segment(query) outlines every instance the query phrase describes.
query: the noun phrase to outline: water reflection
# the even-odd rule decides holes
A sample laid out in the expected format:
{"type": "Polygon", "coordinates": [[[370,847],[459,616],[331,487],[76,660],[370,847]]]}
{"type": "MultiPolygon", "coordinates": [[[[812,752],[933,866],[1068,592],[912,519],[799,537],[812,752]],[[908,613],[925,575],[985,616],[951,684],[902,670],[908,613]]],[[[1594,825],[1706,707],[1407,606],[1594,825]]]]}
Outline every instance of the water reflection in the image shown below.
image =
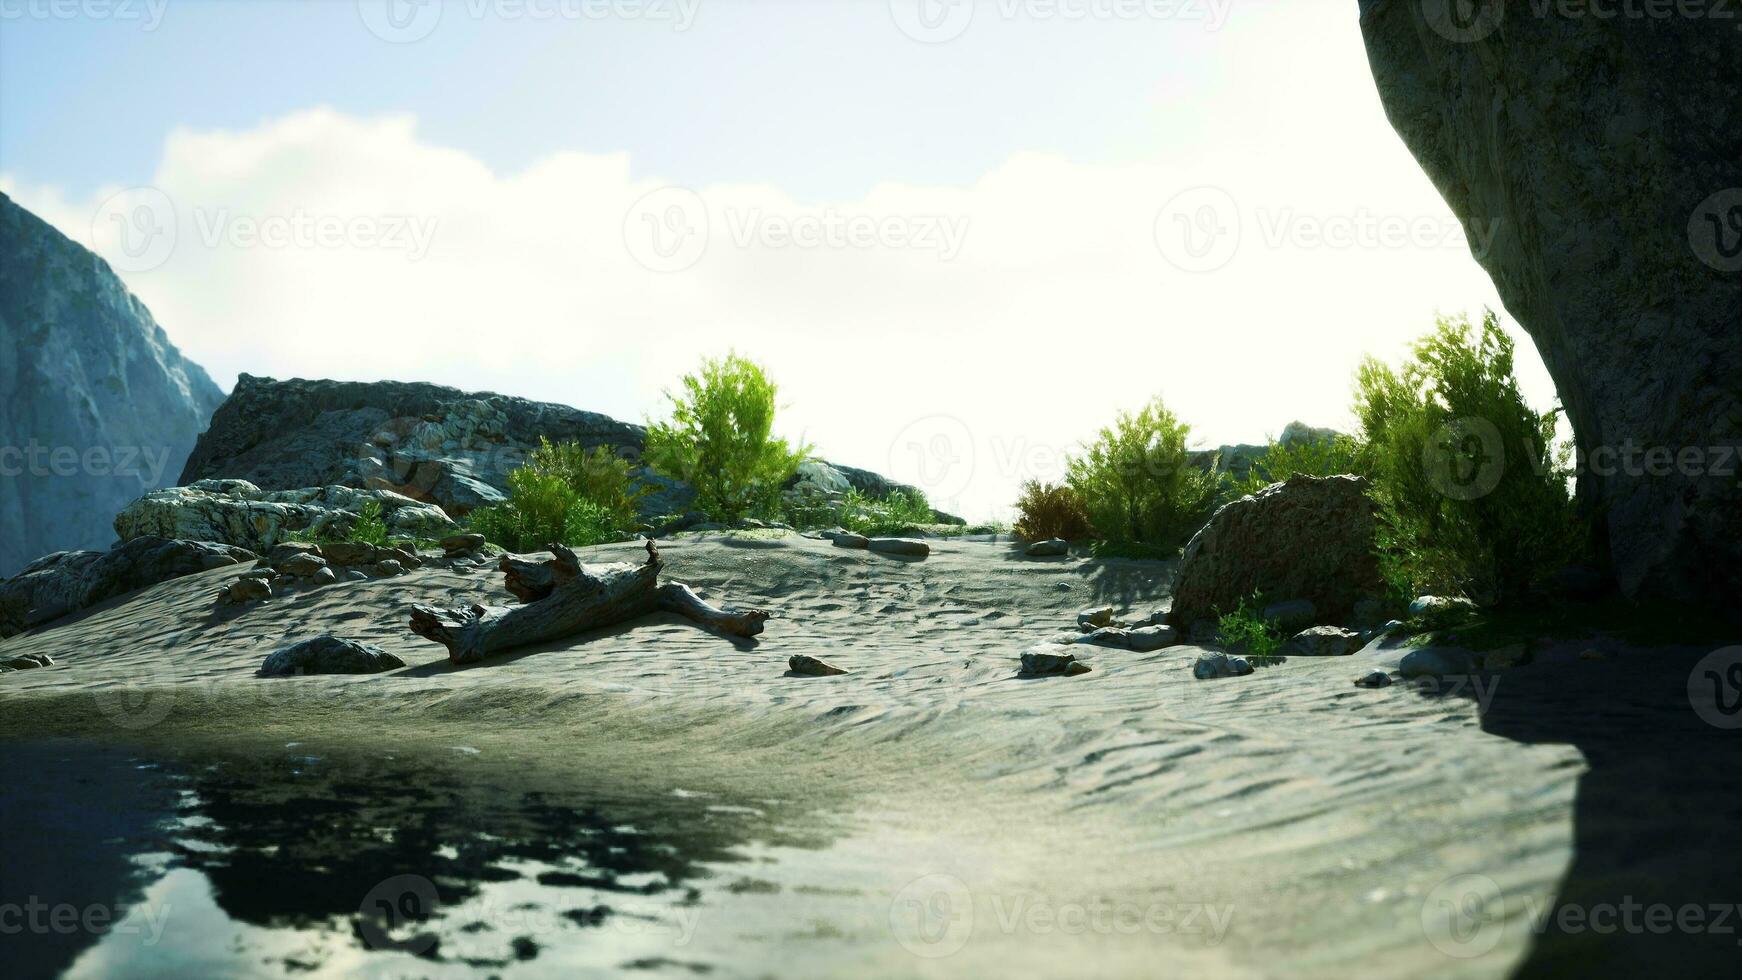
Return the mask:
{"type": "Polygon", "coordinates": [[[750,900],[756,878],[728,869],[745,861],[746,848],[823,846],[827,839],[786,829],[814,823],[780,802],[728,800],[676,787],[643,783],[631,791],[600,785],[556,789],[501,775],[488,757],[450,747],[435,755],[325,754],[295,743],[274,752],[142,759],[111,750],[65,743],[9,747],[17,771],[41,774],[27,794],[8,789],[0,826],[9,841],[30,841],[30,849],[0,848],[0,904],[28,902],[107,909],[105,928],[25,933],[21,975],[295,974],[313,971],[390,975],[515,971],[549,973],[646,967],[705,972],[711,965],[683,956],[702,909],[712,903],[750,900]]]}

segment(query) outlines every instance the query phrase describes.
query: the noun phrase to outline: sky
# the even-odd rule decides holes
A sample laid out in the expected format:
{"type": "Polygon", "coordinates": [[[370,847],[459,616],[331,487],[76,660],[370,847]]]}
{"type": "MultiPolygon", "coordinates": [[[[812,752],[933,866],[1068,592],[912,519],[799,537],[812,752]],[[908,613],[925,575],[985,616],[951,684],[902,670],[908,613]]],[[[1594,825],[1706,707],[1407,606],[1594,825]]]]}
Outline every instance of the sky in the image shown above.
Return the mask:
{"type": "MultiPolygon", "coordinates": [[[[919,484],[939,507],[975,518],[1005,518],[1021,481],[1058,477],[1067,456],[1119,412],[1161,395],[1203,445],[1263,441],[1294,420],[1349,429],[1351,378],[1363,354],[1396,360],[1437,316],[1501,307],[1470,249],[1493,229],[1461,228],[1386,121],[1364,56],[1354,0],[455,0],[0,0],[0,190],[106,258],[182,349],[227,389],[239,374],[428,381],[566,403],[634,422],[663,416],[663,392],[703,358],[735,350],[763,363],[781,387],[780,432],[813,443],[821,456],[919,484]]],[[[1518,333],[1523,388],[1540,408],[1555,396],[1529,339],[1518,333]]]]}

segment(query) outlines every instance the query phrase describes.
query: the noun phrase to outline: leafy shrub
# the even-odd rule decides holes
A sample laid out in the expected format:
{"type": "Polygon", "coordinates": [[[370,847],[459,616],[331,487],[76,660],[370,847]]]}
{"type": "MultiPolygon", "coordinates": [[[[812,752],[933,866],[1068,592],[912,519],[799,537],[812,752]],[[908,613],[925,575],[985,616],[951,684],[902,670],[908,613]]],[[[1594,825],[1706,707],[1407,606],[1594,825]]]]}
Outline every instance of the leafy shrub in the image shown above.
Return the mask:
{"type": "Polygon", "coordinates": [[[1032,480],[1023,484],[1017,506],[1019,516],[1013,530],[1017,537],[1030,541],[1060,538],[1067,540],[1085,540],[1094,534],[1080,494],[1069,485],[1056,485],[1032,480]]]}
{"type": "Polygon", "coordinates": [[[1282,635],[1275,625],[1263,619],[1260,612],[1265,607],[1262,594],[1254,593],[1250,600],[1243,600],[1234,611],[1218,615],[1218,634],[1223,645],[1245,656],[1255,664],[1269,663],[1277,656],[1285,641],[1282,635]]]}
{"type": "Polygon", "coordinates": [[[1082,456],[1069,460],[1067,483],[1081,499],[1092,527],[1112,547],[1108,552],[1171,554],[1205,523],[1214,503],[1216,482],[1209,472],[1191,463],[1186,446],[1190,430],[1157,397],[1136,414],[1121,412],[1112,426],[1104,428],[1082,456]]]}
{"type": "Polygon", "coordinates": [[[389,545],[389,531],[384,519],[382,505],[378,500],[368,499],[361,504],[357,513],[341,533],[331,533],[332,529],[330,523],[320,534],[311,529],[291,532],[284,537],[286,541],[314,544],[345,541],[360,542],[382,547],[389,545]]]}
{"type": "Polygon", "coordinates": [[[933,524],[934,514],[925,495],[919,490],[892,492],[881,500],[870,499],[855,488],[846,493],[838,520],[843,528],[862,535],[873,536],[902,533],[918,525],[933,524]]]}
{"type": "Polygon", "coordinates": [[[1557,412],[1537,413],[1521,397],[1514,373],[1514,345],[1490,311],[1477,332],[1466,317],[1439,319],[1435,330],[1413,345],[1413,358],[1397,370],[1369,357],[1358,372],[1356,408],[1370,452],[1375,495],[1381,508],[1380,567],[1394,590],[1405,596],[1420,592],[1461,593],[1474,599],[1509,604],[1521,600],[1554,569],[1581,557],[1585,542],[1568,488],[1568,451],[1553,446],[1557,412]]]}
{"type": "Polygon", "coordinates": [[[579,547],[619,540],[622,535],[616,517],[608,507],[582,497],[561,475],[527,466],[511,472],[508,478],[510,497],[506,503],[474,510],[468,517],[468,526],[491,542],[511,551],[526,552],[541,550],[553,542],[579,547]]]}
{"type": "Polygon", "coordinates": [[[1366,444],[1360,440],[1346,435],[1339,435],[1330,440],[1306,440],[1286,446],[1274,442],[1256,459],[1243,477],[1229,480],[1224,495],[1225,499],[1234,499],[1257,492],[1273,483],[1284,481],[1297,474],[1322,477],[1341,474],[1370,475],[1371,465],[1366,444]]]}
{"type": "Polygon", "coordinates": [[[609,517],[613,530],[633,528],[638,522],[637,502],[648,490],[637,485],[632,476],[630,463],[605,446],[597,446],[588,451],[574,442],[554,444],[541,437],[541,445],[531,456],[527,465],[535,471],[558,477],[583,500],[595,506],[609,517]]]}
{"type": "Polygon", "coordinates": [[[649,424],[646,440],[646,459],[660,472],[690,484],[697,491],[697,507],[715,521],[730,522],[749,516],[776,518],[780,511],[780,490],[809,452],[809,446],[794,447],[772,435],[777,389],[760,366],[734,353],[723,359],[705,359],[699,373],[684,376],[679,393],[666,392],[671,405],[671,421],[649,424]]]}

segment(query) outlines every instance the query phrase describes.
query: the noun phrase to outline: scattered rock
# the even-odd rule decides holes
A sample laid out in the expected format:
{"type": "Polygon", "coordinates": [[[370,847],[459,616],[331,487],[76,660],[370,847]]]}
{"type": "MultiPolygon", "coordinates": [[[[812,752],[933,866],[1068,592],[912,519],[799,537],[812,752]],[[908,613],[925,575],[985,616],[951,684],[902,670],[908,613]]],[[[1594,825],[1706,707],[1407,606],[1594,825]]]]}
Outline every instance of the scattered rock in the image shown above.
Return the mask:
{"type": "Polygon", "coordinates": [[[1294,635],[1283,648],[1287,655],[1312,656],[1349,656],[1362,648],[1364,642],[1360,634],[1351,630],[1330,626],[1310,627],[1294,635]]]}
{"type": "Polygon", "coordinates": [[[1255,592],[1312,601],[1321,621],[1344,622],[1358,599],[1378,593],[1382,587],[1374,554],[1375,506],[1367,495],[1368,481],[1354,476],[1315,477],[1299,475],[1221,507],[1209,523],[1187,545],[1175,585],[1170,623],[1187,626],[1219,609],[1232,610],[1255,592]]]}
{"type": "Polygon", "coordinates": [[[54,661],[47,654],[24,654],[0,659],[0,668],[5,668],[9,670],[24,670],[41,668],[54,665],[54,661]]]}
{"type": "Polygon", "coordinates": [[[1392,684],[1392,679],[1387,672],[1375,670],[1354,681],[1355,686],[1365,688],[1374,689],[1387,687],[1392,684]]]}
{"type": "Polygon", "coordinates": [[[487,543],[484,535],[475,533],[461,533],[447,536],[440,541],[440,545],[446,555],[451,556],[473,552],[483,549],[487,543]]]}
{"type": "Polygon", "coordinates": [[[929,557],[930,549],[928,544],[919,540],[903,538],[872,538],[868,543],[869,550],[878,553],[901,556],[920,557],[929,557]]]}
{"type": "Polygon", "coordinates": [[[270,566],[262,564],[244,571],[240,573],[240,577],[247,578],[253,578],[269,580],[279,577],[279,572],[270,566]]]}
{"type": "Polygon", "coordinates": [[[788,666],[791,672],[798,675],[816,677],[842,675],[847,674],[848,671],[816,658],[804,655],[795,655],[789,658],[788,666]]]}
{"type": "Polygon", "coordinates": [[[345,572],[345,580],[351,582],[368,581],[369,575],[365,572],[358,569],[350,569],[345,572]]]}
{"type": "Polygon", "coordinates": [[[406,568],[396,559],[386,559],[368,567],[369,574],[378,578],[391,577],[404,574],[406,568]]]}
{"type": "Polygon", "coordinates": [[[265,553],[297,531],[320,537],[346,538],[365,502],[379,503],[383,518],[391,531],[413,537],[442,537],[458,529],[442,508],[384,490],[365,490],[339,485],[267,492],[244,480],[218,479],[149,492],[123,509],[115,518],[115,529],[122,542],[149,535],[225,543],[265,553]]]}
{"type": "Polygon", "coordinates": [[[1195,678],[1201,680],[1250,675],[1254,671],[1251,665],[1244,657],[1233,657],[1220,653],[1212,653],[1200,656],[1193,664],[1192,671],[1195,678]]]}
{"type": "Polygon", "coordinates": [[[1399,672],[1404,678],[1460,676],[1476,673],[1480,668],[1479,660],[1470,650],[1454,647],[1425,647],[1413,650],[1403,656],[1399,665],[1399,672]]]}
{"type": "Polygon", "coordinates": [[[340,566],[366,565],[381,559],[378,556],[381,549],[370,543],[354,541],[325,542],[319,546],[319,553],[329,564],[340,566]]]}
{"type": "Polygon", "coordinates": [[[1030,557],[1050,557],[1065,556],[1069,554],[1069,543],[1060,537],[1046,540],[1033,542],[1025,548],[1025,554],[1030,557]]]}
{"type": "Polygon", "coordinates": [[[1022,676],[1038,677],[1043,676],[1074,676],[1089,672],[1088,666],[1077,661],[1074,654],[1063,652],[1058,648],[1032,650],[1021,655],[1022,676]]]}
{"type": "Polygon", "coordinates": [[[1076,642],[1122,649],[1129,649],[1129,633],[1122,627],[1106,626],[1077,637],[1076,642]]]}
{"type": "Polygon", "coordinates": [[[322,567],[310,578],[318,585],[326,585],[335,583],[338,577],[332,567],[322,567]]]}
{"type": "Polygon", "coordinates": [[[317,572],[328,569],[327,562],[316,553],[295,553],[286,558],[274,562],[274,566],[283,574],[298,578],[312,578],[317,572]]]}
{"type": "Polygon", "coordinates": [[[274,545],[265,551],[265,559],[267,563],[275,566],[302,555],[320,555],[320,546],[314,543],[306,542],[283,542],[274,545]]]}
{"type": "Polygon", "coordinates": [[[862,535],[844,531],[827,532],[835,547],[864,550],[868,548],[871,540],[862,535]]]}
{"type": "Polygon", "coordinates": [[[345,639],[328,634],[294,644],[276,651],[267,657],[259,670],[259,676],[281,677],[314,674],[360,674],[377,673],[405,666],[401,659],[373,645],[345,639]]]}
{"type": "Polygon", "coordinates": [[[233,581],[219,593],[220,604],[237,604],[268,599],[273,595],[273,588],[269,581],[263,578],[243,577],[233,581]]]}
{"type": "Polygon", "coordinates": [[[1312,626],[1318,621],[1317,609],[1312,601],[1305,599],[1293,599],[1267,604],[1259,615],[1266,622],[1271,624],[1284,634],[1291,634],[1312,626]]]}
{"type": "Polygon", "coordinates": [[[1177,628],[1165,625],[1155,625],[1131,629],[1126,632],[1127,647],[1136,652],[1150,652],[1175,645],[1179,642],[1179,632],[1177,628]]]}
{"type": "Polygon", "coordinates": [[[256,557],[252,552],[226,545],[142,536],[107,551],[58,552],[37,559],[12,578],[0,583],[0,638],[11,636],[119,595],[145,588],[168,580],[209,570],[221,558],[224,565],[250,561],[256,557]]]}
{"type": "Polygon", "coordinates": [[[1083,632],[1091,632],[1100,628],[1112,625],[1114,618],[1114,609],[1110,606],[1100,607],[1079,612],[1076,619],[1079,629],[1083,632]]]}

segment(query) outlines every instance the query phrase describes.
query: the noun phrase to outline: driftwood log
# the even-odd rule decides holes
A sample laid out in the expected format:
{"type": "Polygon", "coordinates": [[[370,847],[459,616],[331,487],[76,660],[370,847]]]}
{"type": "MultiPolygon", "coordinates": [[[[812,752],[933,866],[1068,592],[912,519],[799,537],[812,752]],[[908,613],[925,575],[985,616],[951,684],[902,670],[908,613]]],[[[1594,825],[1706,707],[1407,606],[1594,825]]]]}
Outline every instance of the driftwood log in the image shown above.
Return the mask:
{"type": "Polygon", "coordinates": [[[452,663],[469,664],[517,647],[549,641],[593,629],[624,622],[662,609],[684,616],[705,627],[733,636],[750,637],[761,633],[770,614],[762,610],[730,610],[712,606],[681,582],[657,583],[663,563],[652,540],[647,541],[647,562],[583,566],[573,551],[561,545],[550,545],[552,559],[537,563],[505,555],[501,563],[506,588],[524,603],[517,606],[413,607],[410,630],[447,647],[452,663]]]}

